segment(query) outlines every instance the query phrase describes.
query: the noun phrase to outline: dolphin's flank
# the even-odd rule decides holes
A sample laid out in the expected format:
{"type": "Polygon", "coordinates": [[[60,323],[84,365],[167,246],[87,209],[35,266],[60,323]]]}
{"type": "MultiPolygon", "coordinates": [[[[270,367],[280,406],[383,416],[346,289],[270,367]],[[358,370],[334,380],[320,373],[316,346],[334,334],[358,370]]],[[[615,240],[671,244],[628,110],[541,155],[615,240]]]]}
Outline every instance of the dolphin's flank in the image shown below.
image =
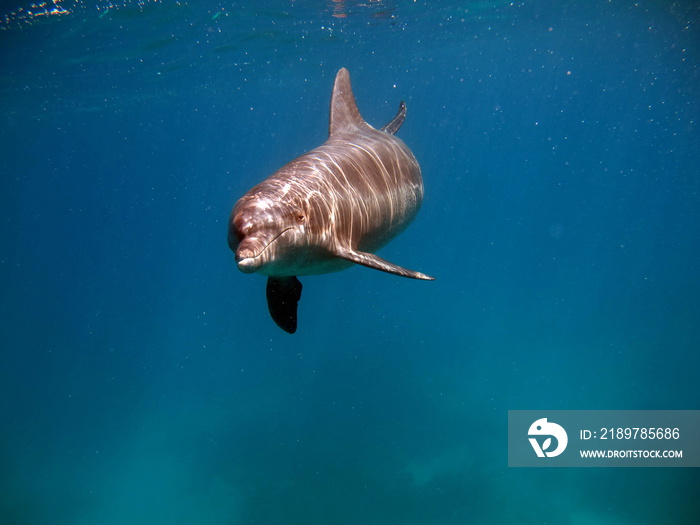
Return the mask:
{"type": "Polygon", "coordinates": [[[401,140],[394,136],[405,120],[406,108],[402,101],[395,117],[379,131],[364,121],[356,105],[348,71],[343,68],[337,73],[331,99],[329,137],[324,144],[292,161],[246,193],[235,205],[230,216],[228,242],[235,255],[238,268],[245,273],[257,272],[268,276],[267,295],[269,312],[275,322],[288,333],[295,333],[297,325],[297,305],[301,295],[302,286],[297,276],[335,272],[357,264],[401,276],[426,280],[434,278],[402,267],[377,257],[374,253],[407,227],[417,214],[423,200],[423,186],[420,168],[413,154],[401,140]]]}

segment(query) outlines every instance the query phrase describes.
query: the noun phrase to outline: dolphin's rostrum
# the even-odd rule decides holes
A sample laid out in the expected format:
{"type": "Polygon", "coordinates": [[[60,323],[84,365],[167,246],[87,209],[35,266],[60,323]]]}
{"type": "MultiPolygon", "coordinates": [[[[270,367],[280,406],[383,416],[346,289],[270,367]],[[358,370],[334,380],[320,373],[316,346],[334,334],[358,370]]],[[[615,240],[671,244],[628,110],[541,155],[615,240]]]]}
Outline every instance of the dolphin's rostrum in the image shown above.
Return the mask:
{"type": "Polygon", "coordinates": [[[429,276],[390,263],[373,254],[407,227],[419,210],[423,197],[423,186],[420,168],[414,156],[404,143],[394,136],[405,120],[406,108],[402,101],[395,117],[379,131],[364,121],[356,105],[348,71],[343,68],[337,73],[331,99],[329,137],[324,144],[292,161],[246,193],[235,205],[230,216],[228,242],[236,257],[238,268],[245,273],[257,272],[268,276],[267,297],[269,311],[274,321],[287,332],[295,333],[297,325],[297,307],[302,287],[297,277],[338,271],[349,267],[354,263],[410,278],[432,280],[429,276]]]}

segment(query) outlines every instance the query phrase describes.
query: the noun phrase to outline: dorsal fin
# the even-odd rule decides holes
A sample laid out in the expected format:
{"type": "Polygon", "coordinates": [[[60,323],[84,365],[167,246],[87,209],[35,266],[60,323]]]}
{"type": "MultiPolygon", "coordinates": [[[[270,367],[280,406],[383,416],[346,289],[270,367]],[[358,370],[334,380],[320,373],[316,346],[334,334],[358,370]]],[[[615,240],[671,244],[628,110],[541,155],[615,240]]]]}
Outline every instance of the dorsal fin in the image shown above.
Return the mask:
{"type": "Polygon", "coordinates": [[[342,67],[337,73],[333,89],[331,100],[330,115],[329,136],[345,132],[350,131],[354,128],[369,126],[362,117],[357,107],[351,86],[350,77],[348,70],[342,67]]]}

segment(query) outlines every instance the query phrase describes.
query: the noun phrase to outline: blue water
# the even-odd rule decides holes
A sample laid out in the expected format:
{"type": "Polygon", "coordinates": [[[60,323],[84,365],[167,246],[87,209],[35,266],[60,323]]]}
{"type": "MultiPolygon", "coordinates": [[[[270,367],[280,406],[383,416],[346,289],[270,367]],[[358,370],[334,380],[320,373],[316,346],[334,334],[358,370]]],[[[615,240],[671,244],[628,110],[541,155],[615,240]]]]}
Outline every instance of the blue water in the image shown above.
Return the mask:
{"type": "Polygon", "coordinates": [[[9,525],[274,524],[699,524],[697,468],[516,469],[507,467],[507,410],[520,409],[699,409],[700,356],[700,10],[694,1],[417,2],[346,2],[224,2],[58,2],[64,14],[45,15],[21,2],[3,2],[0,46],[0,523],[9,525]],[[427,196],[417,220],[380,254],[390,261],[437,277],[435,282],[418,282],[362,268],[305,279],[296,335],[284,334],[267,315],[264,277],[239,273],[226,242],[228,213],[238,197],[276,168],[326,139],[330,88],[339,67],[349,68],[360,111],[377,128],[391,119],[401,99],[408,105],[408,119],[398,134],[421,162],[427,196]]]}

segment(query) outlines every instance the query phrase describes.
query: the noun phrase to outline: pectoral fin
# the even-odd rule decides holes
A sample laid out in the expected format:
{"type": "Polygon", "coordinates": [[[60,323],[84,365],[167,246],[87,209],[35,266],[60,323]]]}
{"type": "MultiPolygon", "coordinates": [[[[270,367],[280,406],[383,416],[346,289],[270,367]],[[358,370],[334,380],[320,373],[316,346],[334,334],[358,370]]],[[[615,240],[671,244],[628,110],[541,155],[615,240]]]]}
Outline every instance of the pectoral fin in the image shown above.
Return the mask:
{"type": "Polygon", "coordinates": [[[295,277],[268,277],[266,292],[269,312],[272,318],[279,327],[289,333],[294,333],[297,328],[297,310],[298,302],[301,298],[302,286],[301,282],[295,277]]]}
{"type": "Polygon", "coordinates": [[[389,262],[373,254],[347,249],[340,249],[336,251],[336,256],[361,265],[396,275],[415,279],[428,280],[434,280],[434,278],[421,273],[404,268],[389,262]]]}
{"type": "Polygon", "coordinates": [[[399,110],[393,119],[383,127],[380,130],[389,133],[393,135],[399,130],[403,123],[405,119],[406,115],[406,109],[405,102],[401,101],[399,106],[399,110]]]}

